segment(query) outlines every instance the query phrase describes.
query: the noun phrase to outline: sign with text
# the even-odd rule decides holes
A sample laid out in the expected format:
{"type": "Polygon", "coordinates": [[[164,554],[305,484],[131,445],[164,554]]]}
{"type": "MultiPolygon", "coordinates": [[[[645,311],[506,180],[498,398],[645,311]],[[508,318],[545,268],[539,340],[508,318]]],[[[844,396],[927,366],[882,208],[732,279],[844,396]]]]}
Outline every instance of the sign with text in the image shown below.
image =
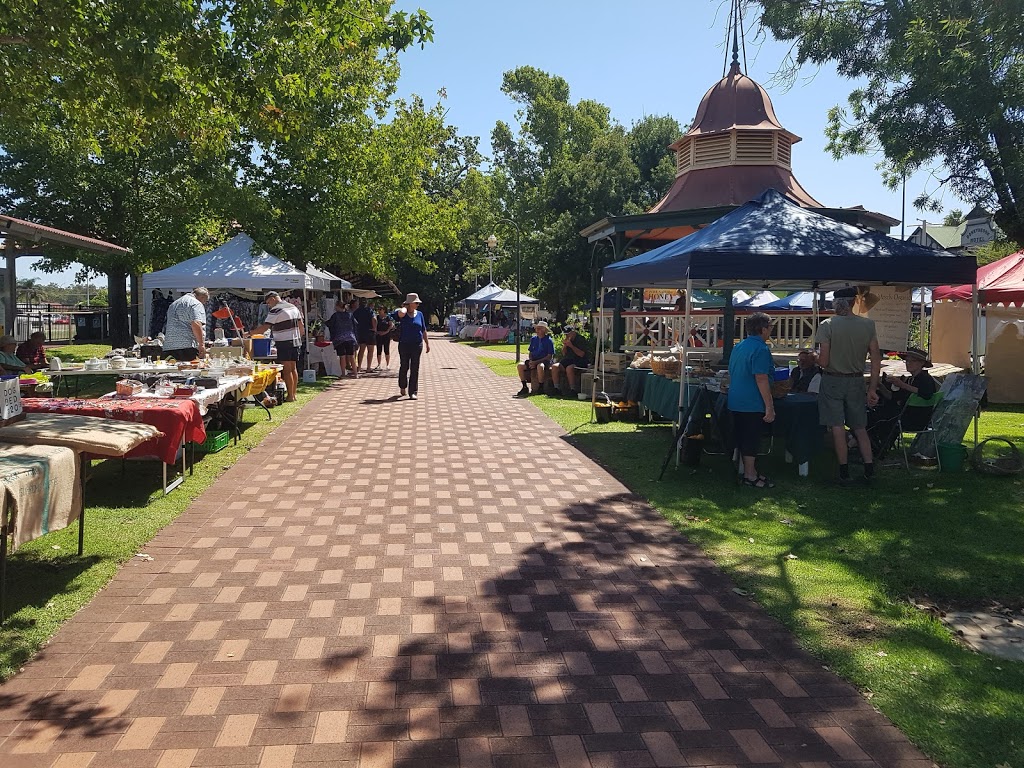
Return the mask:
{"type": "Polygon", "coordinates": [[[912,290],[908,288],[900,288],[889,286],[872,286],[869,292],[879,299],[866,315],[875,321],[879,345],[882,350],[903,352],[907,350],[911,315],[912,290]]]}
{"type": "Polygon", "coordinates": [[[645,288],[643,294],[644,307],[658,307],[665,306],[670,307],[674,305],[679,296],[676,291],[671,289],[645,288]]]}

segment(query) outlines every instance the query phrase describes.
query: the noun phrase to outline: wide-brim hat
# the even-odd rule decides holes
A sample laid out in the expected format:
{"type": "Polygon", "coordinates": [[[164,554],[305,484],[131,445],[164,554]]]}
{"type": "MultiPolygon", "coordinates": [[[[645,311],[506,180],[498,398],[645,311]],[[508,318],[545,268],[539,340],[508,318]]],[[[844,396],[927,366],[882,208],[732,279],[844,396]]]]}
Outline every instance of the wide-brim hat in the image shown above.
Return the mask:
{"type": "Polygon", "coordinates": [[[543,329],[546,331],[550,331],[548,324],[544,321],[539,321],[534,324],[534,329],[543,329]]]}
{"type": "Polygon", "coordinates": [[[403,303],[406,305],[414,303],[421,304],[422,302],[418,294],[416,293],[408,293],[403,303]]]}
{"type": "Polygon", "coordinates": [[[919,348],[911,347],[905,352],[901,356],[904,360],[913,359],[921,361],[924,368],[931,368],[933,365],[928,356],[927,352],[919,348]]]}

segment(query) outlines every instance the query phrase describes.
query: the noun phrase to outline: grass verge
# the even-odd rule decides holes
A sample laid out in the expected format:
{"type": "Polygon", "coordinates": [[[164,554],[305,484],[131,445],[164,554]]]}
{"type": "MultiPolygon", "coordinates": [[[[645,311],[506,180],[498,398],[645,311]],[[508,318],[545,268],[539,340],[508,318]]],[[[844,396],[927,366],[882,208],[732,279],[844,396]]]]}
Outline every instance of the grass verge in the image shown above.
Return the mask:
{"type": "MultiPolygon", "coordinates": [[[[883,472],[872,489],[839,489],[829,484],[836,467],[828,456],[811,464],[811,478],[799,479],[777,454],[758,463],[777,480],[778,486],[768,493],[738,486],[725,458],[706,456],[699,470],[669,468],[662,482],[656,479],[671,441],[670,425],[590,424],[590,404],[539,397],[529,400],[565,429],[570,440],[647,500],[704,551],[770,613],[779,619],[825,664],[854,684],[931,758],[949,768],[1024,766],[1024,664],[980,655],[963,646],[932,614],[915,609],[907,598],[929,598],[938,604],[983,606],[992,601],[1019,607],[1024,601],[1024,562],[1020,549],[1024,528],[1021,512],[1024,481],[965,472],[954,475],[896,469],[883,472]]],[[[994,406],[981,417],[981,437],[1004,436],[1024,447],[1024,411],[994,406]]],[[[515,376],[514,364],[502,359],[479,358],[498,375],[515,376]]]]}
{"type": "Polygon", "coordinates": [[[120,565],[134,556],[159,530],[172,521],[219,476],[331,383],[323,380],[313,384],[299,384],[296,403],[286,403],[272,410],[273,420],[268,422],[262,410],[247,411],[241,440],[213,455],[198,455],[193,475],[167,497],[162,495],[159,462],[129,462],[123,476],[120,461],[112,460],[94,464],[93,475],[86,489],[87,515],[84,556],[77,557],[78,524],[27,543],[9,558],[7,566],[7,619],[0,626],[0,682],[9,678],[54,634],[59,627],[110,581],[120,565]]]}

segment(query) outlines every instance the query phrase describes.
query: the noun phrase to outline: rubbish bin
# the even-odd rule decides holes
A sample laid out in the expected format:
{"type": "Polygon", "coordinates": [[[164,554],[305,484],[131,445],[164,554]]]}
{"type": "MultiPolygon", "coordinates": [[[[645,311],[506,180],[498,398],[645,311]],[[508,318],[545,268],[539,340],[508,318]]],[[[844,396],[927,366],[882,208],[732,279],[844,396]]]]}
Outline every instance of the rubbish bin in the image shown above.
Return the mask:
{"type": "Polygon", "coordinates": [[[100,341],[103,337],[103,313],[93,312],[95,313],[77,313],[75,316],[76,336],[78,341],[100,341]]]}

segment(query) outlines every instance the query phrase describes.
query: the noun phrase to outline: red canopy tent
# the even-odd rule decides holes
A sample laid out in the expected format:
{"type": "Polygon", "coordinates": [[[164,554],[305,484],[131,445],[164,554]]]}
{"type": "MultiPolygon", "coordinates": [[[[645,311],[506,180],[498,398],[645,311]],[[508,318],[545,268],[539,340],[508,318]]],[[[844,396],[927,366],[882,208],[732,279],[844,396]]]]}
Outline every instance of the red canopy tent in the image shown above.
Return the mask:
{"type": "MultiPolygon", "coordinates": [[[[1024,250],[977,269],[977,283],[980,304],[1024,305],[1024,250]]],[[[937,287],[933,291],[933,301],[970,301],[972,297],[972,285],[966,285],[937,287]]]]}

